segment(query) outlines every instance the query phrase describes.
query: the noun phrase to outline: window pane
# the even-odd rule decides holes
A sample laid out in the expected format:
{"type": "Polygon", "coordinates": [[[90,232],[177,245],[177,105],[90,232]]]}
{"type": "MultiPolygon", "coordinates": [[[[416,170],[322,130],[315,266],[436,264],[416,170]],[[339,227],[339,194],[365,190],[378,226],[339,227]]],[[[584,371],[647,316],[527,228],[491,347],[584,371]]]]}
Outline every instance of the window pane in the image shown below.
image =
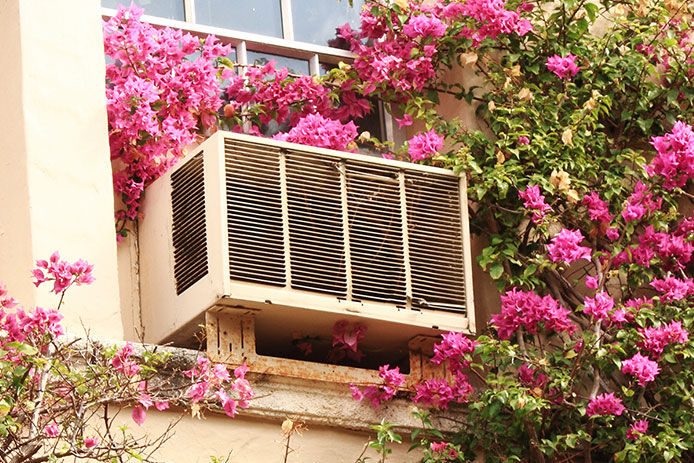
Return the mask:
{"type": "Polygon", "coordinates": [[[295,74],[302,74],[309,75],[309,62],[306,60],[259,52],[248,50],[247,54],[249,63],[261,65],[267,64],[271,60],[275,60],[275,69],[287,68],[290,73],[295,74]]]}
{"type": "Polygon", "coordinates": [[[336,46],[329,42],[337,37],[336,28],[349,22],[353,29],[359,29],[359,13],[364,5],[364,0],[354,0],[351,8],[348,0],[292,0],[292,14],[295,40],[323,45],[336,46]]]}
{"type": "MultiPolygon", "coordinates": [[[[153,16],[184,21],[185,18],[184,13],[184,0],[133,0],[138,7],[145,9],[145,14],[153,16]]],[[[102,7],[117,9],[120,4],[127,6],[129,6],[131,0],[102,0],[102,7]]]]}
{"type": "Polygon", "coordinates": [[[282,37],[282,30],[280,4],[280,0],[195,0],[196,23],[271,36],[282,37]]]}

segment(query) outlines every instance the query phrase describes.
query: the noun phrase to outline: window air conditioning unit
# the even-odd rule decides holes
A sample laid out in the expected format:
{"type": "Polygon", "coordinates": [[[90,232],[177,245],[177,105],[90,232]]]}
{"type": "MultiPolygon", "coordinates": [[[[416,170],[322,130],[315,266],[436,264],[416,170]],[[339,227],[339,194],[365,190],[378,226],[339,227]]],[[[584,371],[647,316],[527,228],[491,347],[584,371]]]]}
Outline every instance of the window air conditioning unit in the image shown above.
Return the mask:
{"type": "Polygon", "coordinates": [[[306,146],[228,132],[217,132],[147,188],[139,231],[141,305],[146,341],[184,343],[205,323],[205,313],[210,309],[236,308],[253,312],[262,326],[263,319],[279,333],[293,323],[330,325],[341,318],[378,324],[406,339],[417,335],[436,334],[443,330],[475,332],[465,177],[443,169],[306,146]]]}

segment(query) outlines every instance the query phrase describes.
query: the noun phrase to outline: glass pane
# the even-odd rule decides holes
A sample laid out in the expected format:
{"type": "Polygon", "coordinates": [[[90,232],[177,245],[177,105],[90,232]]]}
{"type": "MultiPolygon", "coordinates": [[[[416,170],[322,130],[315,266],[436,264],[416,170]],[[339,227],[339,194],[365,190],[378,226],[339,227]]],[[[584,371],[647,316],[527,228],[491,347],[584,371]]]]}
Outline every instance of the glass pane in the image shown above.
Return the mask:
{"type": "Polygon", "coordinates": [[[271,60],[275,60],[275,69],[287,68],[290,73],[295,74],[302,74],[309,75],[309,61],[300,59],[265,53],[248,50],[247,54],[249,63],[252,64],[262,65],[266,64],[271,60]]]}
{"type": "MultiPolygon", "coordinates": [[[[184,13],[184,0],[134,0],[134,3],[139,7],[145,10],[145,14],[153,16],[184,21],[185,18],[184,13]]],[[[102,0],[102,7],[117,9],[120,4],[126,5],[126,7],[130,5],[131,0],[102,0]]]]}
{"type": "Polygon", "coordinates": [[[282,32],[280,0],[195,0],[196,23],[271,36],[282,37],[282,32]]]}
{"type": "Polygon", "coordinates": [[[364,0],[354,0],[351,8],[348,0],[292,0],[292,14],[295,40],[305,42],[342,48],[338,42],[345,42],[342,40],[336,41],[336,28],[349,22],[353,29],[359,29],[359,13],[364,5],[364,0]]]}

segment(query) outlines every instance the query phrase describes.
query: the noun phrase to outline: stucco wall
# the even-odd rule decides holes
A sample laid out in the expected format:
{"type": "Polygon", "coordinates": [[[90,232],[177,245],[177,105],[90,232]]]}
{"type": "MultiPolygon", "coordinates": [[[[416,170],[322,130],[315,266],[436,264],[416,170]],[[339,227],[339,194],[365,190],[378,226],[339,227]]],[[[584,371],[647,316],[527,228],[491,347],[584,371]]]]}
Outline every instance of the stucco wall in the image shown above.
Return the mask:
{"type": "MultiPolygon", "coordinates": [[[[207,414],[202,420],[185,415],[175,428],[175,436],[163,446],[157,454],[161,460],[174,463],[210,463],[210,456],[225,457],[231,452],[229,463],[284,463],[285,442],[281,430],[281,420],[266,421],[238,416],[234,419],[214,414],[207,414]]],[[[355,463],[369,439],[375,437],[375,433],[369,434],[309,424],[301,434],[292,436],[290,440],[290,452],[286,462],[291,463],[355,463]]],[[[171,420],[177,418],[177,414],[150,412],[145,425],[149,434],[163,431],[171,420]]],[[[409,443],[392,446],[394,451],[386,461],[398,463],[418,462],[421,454],[415,451],[408,453],[409,443]]],[[[369,448],[364,456],[368,456],[370,461],[379,461],[376,452],[369,448]]]]}
{"type": "Polygon", "coordinates": [[[67,329],[81,332],[83,323],[96,336],[122,337],[113,216],[113,200],[104,91],[104,62],[99,3],[92,0],[31,1],[1,0],[0,5],[0,34],[2,38],[0,90],[0,122],[3,128],[0,143],[0,198],[2,206],[0,217],[0,281],[7,281],[9,292],[25,305],[55,306],[57,298],[42,288],[36,290],[28,279],[35,260],[46,258],[57,249],[69,261],[83,258],[95,265],[95,285],[69,291],[63,312],[67,329]]]}

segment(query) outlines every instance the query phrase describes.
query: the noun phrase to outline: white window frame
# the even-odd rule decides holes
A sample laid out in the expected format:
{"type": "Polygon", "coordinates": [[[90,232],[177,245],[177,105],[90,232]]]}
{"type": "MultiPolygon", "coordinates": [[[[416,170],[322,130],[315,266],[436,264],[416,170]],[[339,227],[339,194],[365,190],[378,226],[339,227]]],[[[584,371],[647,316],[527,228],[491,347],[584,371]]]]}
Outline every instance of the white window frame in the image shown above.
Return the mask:
{"type": "MultiPolygon", "coordinates": [[[[310,75],[320,75],[320,63],[337,64],[341,61],[348,62],[353,61],[355,55],[349,51],[331,47],[292,40],[293,36],[293,30],[291,10],[291,0],[281,0],[282,25],[284,37],[282,38],[199,24],[195,23],[195,0],[184,0],[185,21],[176,20],[143,14],[142,20],[156,26],[180,29],[202,37],[209,35],[214,35],[224,43],[231,45],[235,48],[237,62],[242,65],[248,65],[248,50],[300,59],[308,61],[310,75]]],[[[384,139],[392,142],[403,139],[401,131],[395,126],[391,114],[383,108],[379,108],[380,124],[383,129],[384,139]]],[[[114,16],[118,12],[114,9],[102,7],[102,16],[108,18],[114,16]]]]}

